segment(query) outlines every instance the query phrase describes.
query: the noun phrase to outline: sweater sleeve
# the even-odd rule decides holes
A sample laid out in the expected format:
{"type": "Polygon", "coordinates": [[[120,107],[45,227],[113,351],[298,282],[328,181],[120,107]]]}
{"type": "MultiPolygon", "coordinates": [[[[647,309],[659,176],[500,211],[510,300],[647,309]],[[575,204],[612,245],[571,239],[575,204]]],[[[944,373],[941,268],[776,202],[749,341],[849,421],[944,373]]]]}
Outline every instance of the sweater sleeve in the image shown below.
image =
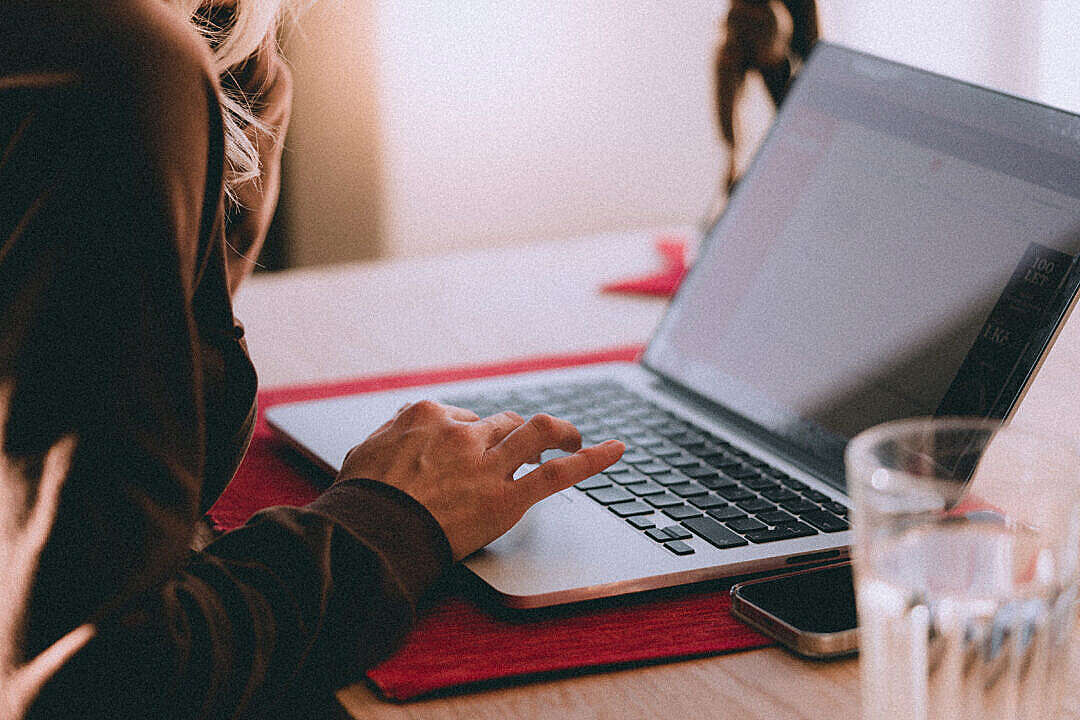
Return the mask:
{"type": "Polygon", "coordinates": [[[418,599],[451,562],[449,545],[432,516],[406,494],[379,483],[357,480],[338,484],[306,508],[273,508],[259,513],[244,526],[221,537],[189,561],[176,576],[101,628],[98,635],[54,680],[43,697],[40,717],[66,717],[75,707],[79,717],[175,717],[179,718],[272,717],[276,708],[295,705],[297,698],[339,686],[387,654],[411,624],[418,599]]]}

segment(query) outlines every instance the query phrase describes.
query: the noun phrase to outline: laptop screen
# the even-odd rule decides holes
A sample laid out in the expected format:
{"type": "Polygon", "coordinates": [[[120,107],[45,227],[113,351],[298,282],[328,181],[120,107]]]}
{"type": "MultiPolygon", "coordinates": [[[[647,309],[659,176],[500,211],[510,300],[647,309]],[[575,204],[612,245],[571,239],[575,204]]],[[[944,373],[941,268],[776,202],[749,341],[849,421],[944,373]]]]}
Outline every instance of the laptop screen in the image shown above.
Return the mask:
{"type": "Polygon", "coordinates": [[[1075,258],[1080,250],[1080,117],[827,44],[820,44],[804,67],[747,175],[743,178],[644,355],[645,365],[725,408],[737,420],[840,483],[844,443],[870,425],[902,417],[939,414],[1004,417],[1014,403],[1076,289],[1075,258]]]}

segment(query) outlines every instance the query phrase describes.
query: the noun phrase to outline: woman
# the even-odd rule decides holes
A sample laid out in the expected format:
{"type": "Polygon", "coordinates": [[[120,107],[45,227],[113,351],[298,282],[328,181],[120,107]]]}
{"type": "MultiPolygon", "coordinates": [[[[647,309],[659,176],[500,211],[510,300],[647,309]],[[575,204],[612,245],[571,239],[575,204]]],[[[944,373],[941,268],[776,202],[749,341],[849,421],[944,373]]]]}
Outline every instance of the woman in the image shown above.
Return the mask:
{"type": "Polygon", "coordinates": [[[31,587],[17,661],[28,661],[66,635],[69,646],[29,710],[34,717],[202,717],[281,716],[298,697],[307,716],[314,712],[312,692],[329,690],[387,653],[408,627],[418,599],[449,565],[503,533],[534,501],[605,468],[623,452],[617,441],[580,450],[580,436],[570,424],[542,415],[526,421],[510,412],[482,419],[464,410],[424,402],[405,408],[349,454],[334,485],[307,508],[271,508],[196,554],[189,551],[198,519],[226,486],[246,448],[253,421],[256,380],[230,300],[257,255],[276,201],[281,143],[289,115],[290,80],[271,39],[281,7],[271,0],[234,0],[209,6],[164,0],[18,0],[0,5],[0,413],[7,483],[25,483],[35,508],[62,482],[57,511],[31,587]],[[575,452],[514,483],[513,469],[552,446],[575,452]]]}

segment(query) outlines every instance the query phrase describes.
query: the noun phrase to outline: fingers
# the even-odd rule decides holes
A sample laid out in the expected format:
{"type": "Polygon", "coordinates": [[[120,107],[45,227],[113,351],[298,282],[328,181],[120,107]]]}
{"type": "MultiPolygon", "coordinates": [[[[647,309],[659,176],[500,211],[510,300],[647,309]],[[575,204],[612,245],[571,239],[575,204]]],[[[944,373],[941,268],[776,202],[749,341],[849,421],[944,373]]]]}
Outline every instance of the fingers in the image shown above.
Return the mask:
{"type": "Polygon", "coordinates": [[[96,631],[94,625],[84,624],[72,630],[19,670],[20,689],[23,700],[32,701],[40,691],[43,685],[76,653],[92,639],[96,631]]]}
{"type": "Polygon", "coordinates": [[[480,420],[480,417],[475,413],[467,409],[446,405],[441,406],[446,410],[447,415],[452,419],[465,422],[474,422],[480,420]]]}
{"type": "Polygon", "coordinates": [[[408,409],[413,403],[406,403],[401,406],[398,409],[392,416],[373,431],[370,435],[374,435],[387,429],[394,424],[404,411],[408,409]]]}
{"type": "Polygon", "coordinates": [[[480,419],[476,413],[466,409],[443,404],[430,400],[423,400],[413,403],[407,403],[400,408],[392,420],[402,419],[411,422],[427,422],[448,417],[455,420],[464,421],[475,421],[480,419]]]}
{"type": "Polygon", "coordinates": [[[569,452],[576,452],[581,447],[581,436],[575,427],[568,422],[545,414],[537,414],[505,436],[499,444],[492,448],[491,455],[507,474],[547,449],[557,448],[569,452]]]}
{"type": "Polygon", "coordinates": [[[397,414],[395,416],[386,421],[374,430],[370,435],[374,435],[383,431],[389,428],[394,422],[397,418],[397,414]]]}
{"type": "Polygon", "coordinates": [[[62,486],[68,472],[76,444],[75,436],[68,435],[61,438],[49,449],[44,460],[36,497],[27,522],[28,535],[32,540],[35,552],[40,551],[47,539],[55,518],[62,486]]]}
{"type": "Polygon", "coordinates": [[[505,411],[480,420],[477,425],[485,438],[489,448],[495,445],[505,438],[508,434],[524,424],[524,419],[514,411],[505,411]]]}
{"type": "Polygon", "coordinates": [[[386,430],[396,423],[400,419],[409,423],[420,423],[445,418],[466,422],[471,422],[479,420],[479,416],[475,413],[466,409],[440,404],[430,400],[425,400],[414,403],[405,403],[398,409],[392,417],[383,423],[370,434],[374,435],[386,430]]]}
{"type": "Polygon", "coordinates": [[[626,446],[618,440],[609,440],[598,445],[580,449],[571,455],[550,460],[518,480],[517,485],[521,487],[529,506],[550,495],[573,485],[602,471],[617,461],[622,455],[626,446]]]}

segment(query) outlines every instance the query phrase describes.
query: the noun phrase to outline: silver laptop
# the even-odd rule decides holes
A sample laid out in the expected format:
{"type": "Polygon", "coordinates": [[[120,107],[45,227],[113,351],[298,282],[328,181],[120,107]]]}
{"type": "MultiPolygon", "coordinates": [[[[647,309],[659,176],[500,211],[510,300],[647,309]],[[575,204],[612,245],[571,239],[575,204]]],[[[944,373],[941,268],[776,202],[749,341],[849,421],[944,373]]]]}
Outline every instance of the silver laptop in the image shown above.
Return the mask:
{"type": "Polygon", "coordinates": [[[1080,117],[827,44],[820,44],[802,71],[758,154],[638,363],[607,364],[273,407],[266,414],[272,426],[319,466],[336,472],[347,451],[407,402],[430,397],[486,413],[506,409],[553,412],[577,423],[587,441],[623,438],[629,449],[617,466],[534,506],[512,530],[464,562],[509,607],[539,607],[844,557],[850,539],[841,450],[852,435],[876,423],[913,415],[966,414],[1007,419],[1027,388],[1074,302],[1079,276],[1074,260],[1080,250],[1080,117]]]}

